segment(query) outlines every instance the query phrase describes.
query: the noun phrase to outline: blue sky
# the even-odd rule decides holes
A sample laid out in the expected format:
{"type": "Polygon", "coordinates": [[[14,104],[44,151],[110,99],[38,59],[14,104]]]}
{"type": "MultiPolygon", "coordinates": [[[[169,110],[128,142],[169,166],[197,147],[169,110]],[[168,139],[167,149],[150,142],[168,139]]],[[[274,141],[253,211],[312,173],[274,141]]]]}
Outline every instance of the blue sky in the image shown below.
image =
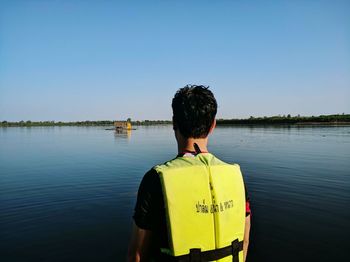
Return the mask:
{"type": "Polygon", "coordinates": [[[209,84],[219,103],[218,118],[231,118],[285,114],[315,115],[350,112],[350,1],[169,1],[14,1],[0,2],[0,120],[51,120],[60,121],[116,119],[171,119],[171,100],[177,89],[187,84],[209,84]]]}

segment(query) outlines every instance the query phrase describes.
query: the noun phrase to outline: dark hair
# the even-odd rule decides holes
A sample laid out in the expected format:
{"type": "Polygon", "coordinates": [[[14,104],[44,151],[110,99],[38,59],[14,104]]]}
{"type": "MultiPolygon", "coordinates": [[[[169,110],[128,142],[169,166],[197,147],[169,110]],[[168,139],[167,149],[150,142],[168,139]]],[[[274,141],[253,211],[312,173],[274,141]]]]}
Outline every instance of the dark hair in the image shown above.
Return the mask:
{"type": "Polygon", "coordinates": [[[176,93],[172,101],[173,116],[174,128],[178,128],[181,134],[186,138],[203,138],[207,136],[213,123],[217,112],[217,102],[212,92],[208,88],[210,87],[199,85],[187,85],[184,87],[179,89],[176,93]]]}

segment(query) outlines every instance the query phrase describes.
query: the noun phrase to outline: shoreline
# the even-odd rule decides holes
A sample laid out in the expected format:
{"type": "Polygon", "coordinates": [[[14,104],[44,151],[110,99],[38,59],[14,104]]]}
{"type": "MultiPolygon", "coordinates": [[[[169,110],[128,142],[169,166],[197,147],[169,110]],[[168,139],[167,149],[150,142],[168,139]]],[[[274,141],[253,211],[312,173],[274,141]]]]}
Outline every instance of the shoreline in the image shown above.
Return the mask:
{"type": "MultiPolygon", "coordinates": [[[[289,115],[265,117],[255,117],[251,116],[250,118],[242,119],[216,119],[217,126],[279,126],[283,125],[294,126],[310,126],[314,125],[319,126],[323,125],[330,126],[350,125],[350,114],[346,114],[341,114],[326,115],[312,116],[293,116],[289,115]]],[[[77,121],[71,121],[67,122],[61,121],[10,121],[0,121],[0,127],[24,127],[47,126],[113,126],[117,122],[125,122],[130,121],[132,126],[151,126],[168,125],[172,124],[172,120],[152,120],[132,121],[130,118],[126,121],[104,120],[91,121],[93,120],[77,121]]]]}
{"type": "MultiPolygon", "coordinates": [[[[285,122],[273,123],[262,122],[258,123],[217,123],[217,127],[234,127],[232,126],[241,127],[264,127],[268,126],[285,127],[297,127],[318,126],[332,126],[336,127],[345,126],[350,126],[350,122],[301,122],[291,123],[285,122]]],[[[92,125],[84,124],[39,124],[28,125],[24,124],[17,124],[1,125],[0,123],[0,128],[21,127],[25,127],[29,128],[34,127],[109,127],[114,126],[111,124],[90,124],[92,125]]],[[[132,126],[161,126],[172,125],[172,123],[164,123],[160,124],[135,124],[132,126]]],[[[115,128],[108,128],[108,130],[115,130],[115,128]]]]}

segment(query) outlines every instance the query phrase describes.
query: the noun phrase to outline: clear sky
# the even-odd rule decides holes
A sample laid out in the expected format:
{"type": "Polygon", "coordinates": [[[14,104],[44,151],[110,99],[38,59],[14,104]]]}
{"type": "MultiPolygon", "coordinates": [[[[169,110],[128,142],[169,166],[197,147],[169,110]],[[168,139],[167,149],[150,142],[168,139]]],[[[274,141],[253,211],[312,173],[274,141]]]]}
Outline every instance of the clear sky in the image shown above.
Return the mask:
{"type": "Polygon", "coordinates": [[[218,118],[238,118],[242,117],[287,114],[314,115],[350,112],[350,1],[294,1],[208,1],[171,0],[153,1],[38,1],[22,1],[10,0],[0,2],[0,121],[39,120],[71,121],[81,120],[125,119],[130,117],[134,120],[155,119],[171,119],[171,100],[177,89],[187,84],[208,84],[216,96],[219,105],[218,118]]]}

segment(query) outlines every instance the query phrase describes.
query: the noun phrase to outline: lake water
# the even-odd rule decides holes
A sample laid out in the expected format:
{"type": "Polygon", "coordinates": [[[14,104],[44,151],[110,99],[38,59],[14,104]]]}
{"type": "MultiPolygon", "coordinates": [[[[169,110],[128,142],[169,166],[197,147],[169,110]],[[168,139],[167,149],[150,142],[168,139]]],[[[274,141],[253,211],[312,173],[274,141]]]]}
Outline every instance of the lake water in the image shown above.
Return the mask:
{"type": "MultiPolygon", "coordinates": [[[[128,243],[137,189],[144,173],[154,165],[176,156],[176,145],[171,126],[140,127],[128,134],[117,134],[102,127],[62,127],[0,128],[0,262],[32,261],[124,261],[128,243]]],[[[252,225],[249,261],[348,261],[350,253],[349,245],[350,227],[350,127],[218,127],[210,139],[209,150],[224,161],[240,163],[251,199],[252,211],[252,225]]]]}

